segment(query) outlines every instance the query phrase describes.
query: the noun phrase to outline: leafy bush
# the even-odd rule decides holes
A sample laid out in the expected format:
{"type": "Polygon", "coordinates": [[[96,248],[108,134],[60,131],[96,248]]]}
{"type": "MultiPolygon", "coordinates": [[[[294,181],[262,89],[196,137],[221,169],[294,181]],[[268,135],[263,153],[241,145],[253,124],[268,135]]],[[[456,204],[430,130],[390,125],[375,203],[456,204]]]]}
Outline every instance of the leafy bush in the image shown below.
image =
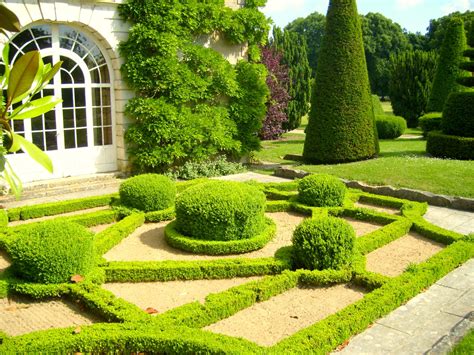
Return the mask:
{"type": "Polygon", "coordinates": [[[418,123],[418,117],[422,115],[426,110],[436,66],[437,55],[433,52],[427,52],[419,50],[413,51],[406,51],[390,57],[390,69],[391,77],[389,85],[390,97],[393,109],[395,115],[405,117],[408,127],[417,127],[418,123]]]}
{"type": "Polygon", "coordinates": [[[419,118],[419,125],[423,132],[423,136],[426,137],[430,131],[434,131],[439,130],[441,129],[442,113],[440,112],[432,112],[424,115],[419,118]]]}
{"type": "Polygon", "coordinates": [[[213,160],[197,161],[188,161],[182,166],[173,169],[169,172],[165,174],[175,179],[181,179],[190,180],[198,178],[221,176],[239,173],[247,170],[239,163],[227,161],[226,156],[221,156],[213,160]]]}
{"type": "Polygon", "coordinates": [[[355,234],[354,230],[350,224],[342,219],[330,217],[315,219],[307,219],[297,226],[293,234],[293,260],[295,268],[304,268],[312,270],[335,269],[339,269],[346,265],[350,262],[353,255],[355,240],[355,234]]]}
{"type": "Polygon", "coordinates": [[[448,97],[451,92],[455,92],[462,91],[462,87],[455,80],[460,76],[464,76],[459,66],[463,60],[463,52],[466,48],[466,35],[464,29],[464,24],[462,18],[451,18],[448,22],[444,39],[441,47],[440,54],[429,100],[427,107],[427,112],[438,111],[442,111],[448,97]]]}
{"type": "Polygon", "coordinates": [[[92,269],[94,261],[93,234],[84,227],[77,224],[65,221],[46,221],[25,229],[17,240],[9,246],[8,252],[12,259],[14,272],[24,279],[34,282],[47,284],[68,282],[71,276],[78,274],[84,276],[92,269]]]}
{"type": "Polygon", "coordinates": [[[315,83],[311,100],[311,108],[304,146],[303,156],[306,161],[312,163],[334,163],[360,160],[374,157],[378,151],[378,143],[370,93],[370,88],[364,51],[360,21],[355,0],[333,2],[328,10],[325,33],[323,39],[317,67],[315,83]]]}
{"type": "Polygon", "coordinates": [[[394,139],[399,137],[403,134],[407,127],[406,121],[402,117],[389,115],[377,115],[376,118],[376,123],[379,139],[394,139]]]}
{"type": "Polygon", "coordinates": [[[250,238],[260,233],[265,226],[265,219],[264,215],[266,199],[264,193],[250,185],[236,182],[220,181],[211,181],[188,188],[179,195],[176,202],[176,229],[181,233],[187,236],[207,240],[217,240],[224,241],[250,238]]]}
{"type": "Polygon", "coordinates": [[[129,207],[138,209],[146,212],[162,210],[170,207],[174,204],[176,193],[176,187],[173,181],[169,178],[165,176],[156,174],[143,174],[125,180],[120,186],[119,191],[121,203],[129,207]]]}
{"type": "Polygon", "coordinates": [[[9,219],[8,218],[8,214],[6,210],[0,208],[0,227],[2,228],[7,226],[8,224],[9,219]]]}
{"type": "Polygon", "coordinates": [[[447,100],[444,110],[441,124],[443,132],[449,135],[455,135],[463,137],[474,137],[474,91],[462,92],[452,93],[447,100]]]}
{"type": "Polygon", "coordinates": [[[347,189],[345,185],[337,177],[322,174],[320,175],[309,175],[298,181],[298,200],[302,203],[306,204],[310,206],[325,207],[342,206],[347,189]]]}
{"type": "Polygon", "coordinates": [[[383,108],[378,95],[372,95],[372,100],[373,110],[376,117],[380,115],[385,115],[385,112],[383,108]]]}
{"type": "Polygon", "coordinates": [[[449,135],[443,133],[439,131],[433,131],[428,133],[426,151],[433,156],[442,158],[446,158],[464,160],[474,160],[474,138],[449,135]]]}

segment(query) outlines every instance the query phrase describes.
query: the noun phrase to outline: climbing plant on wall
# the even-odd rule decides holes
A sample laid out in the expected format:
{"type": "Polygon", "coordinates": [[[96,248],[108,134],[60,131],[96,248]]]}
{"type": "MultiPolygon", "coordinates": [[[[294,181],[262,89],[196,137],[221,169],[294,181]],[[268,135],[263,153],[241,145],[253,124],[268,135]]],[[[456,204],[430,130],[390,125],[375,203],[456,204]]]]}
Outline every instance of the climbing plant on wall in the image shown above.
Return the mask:
{"type": "Polygon", "coordinates": [[[140,171],[162,171],[190,160],[202,160],[219,153],[238,156],[260,147],[257,137],[265,114],[265,103],[268,92],[265,82],[266,72],[264,66],[253,62],[259,57],[257,46],[265,43],[269,28],[268,20],[257,8],[264,5],[266,0],[247,1],[243,8],[235,10],[226,7],[223,0],[196,1],[192,0],[166,0],[160,1],[144,0],[130,0],[120,6],[121,17],[132,24],[127,41],[121,43],[121,52],[125,60],[122,70],[130,87],[136,91],[137,97],[129,101],[126,111],[132,123],[125,136],[135,168],[140,171]],[[211,38],[218,38],[232,45],[248,43],[250,63],[233,66],[218,52],[202,45],[211,38]]]}

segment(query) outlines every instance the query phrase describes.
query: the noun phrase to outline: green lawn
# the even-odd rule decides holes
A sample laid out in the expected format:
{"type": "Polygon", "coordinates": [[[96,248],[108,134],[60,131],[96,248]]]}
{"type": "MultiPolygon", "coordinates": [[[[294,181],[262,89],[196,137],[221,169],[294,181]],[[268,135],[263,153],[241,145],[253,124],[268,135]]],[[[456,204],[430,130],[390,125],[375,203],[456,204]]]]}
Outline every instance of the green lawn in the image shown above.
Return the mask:
{"type": "Polygon", "coordinates": [[[450,353],[450,355],[456,355],[473,354],[474,352],[474,329],[471,329],[467,335],[454,347],[450,353]]]}
{"type": "Polygon", "coordinates": [[[472,183],[474,174],[474,161],[445,160],[426,157],[425,152],[426,140],[380,140],[381,152],[379,158],[352,163],[332,165],[303,165],[297,162],[284,160],[283,156],[287,154],[302,154],[304,139],[304,135],[287,134],[285,140],[279,141],[263,142],[263,149],[255,154],[257,160],[271,162],[276,162],[295,166],[295,168],[311,172],[332,174],[342,178],[361,181],[376,185],[390,185],[398,187],[404,187],[433,192],[433,193],[469,197],[474,197],[474,184],[472,183]]]}

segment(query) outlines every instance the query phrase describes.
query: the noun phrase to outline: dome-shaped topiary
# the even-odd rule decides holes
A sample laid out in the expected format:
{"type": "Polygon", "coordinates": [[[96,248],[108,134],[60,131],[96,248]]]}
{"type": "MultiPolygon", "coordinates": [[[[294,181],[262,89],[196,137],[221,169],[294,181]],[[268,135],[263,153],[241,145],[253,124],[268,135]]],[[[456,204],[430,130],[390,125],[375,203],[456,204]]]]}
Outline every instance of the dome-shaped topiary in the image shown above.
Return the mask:
{"type": "Polygon", "coordinates": [[[312,97],[311,108],[304,146],[303,157],[305,161],[312,163],[332,163],[354,161],[374,157],[378,152],[378,143],[368,75],[363,43],[361,26],[355,0],[330,0],[327,16],[325,34],[323,38],[317,67],[315,84],[312,97]]]}
{"type": "Polygon", "coordinates": [[[474,137],[474,91],[462,92],[452,93],[447,100],[443,113],[441,121],[441,126],[444,133],[448,135],[452,135],[464,137],[474,137]]]}
{"type": "Polygon", "coordinates": [[[319,174],[321,175],[309,175],[298,181],[298,200],[307,205],[319,207],[331,207],[342,206],[347,189],[345,185],[336,177],[329,175],[319,174]]]}
{"type": "Polygon", "coordinates": [[[348,264],[351,260],[353,255],[355,242],[355,232],[351,225],[342,219],[331,217],[316,219],[307,219],[297,226],[293,234],[292,243],[293,241],[292,257],[293,263],[296,268],[303,268],[311,270],[335,269],[339,269],[348,264]]]}
{"type": "Polygon", "coordinates": [[[33,282],[50,284],[68,282],[72,276],[78,274],[84,276],[92,269],[94,261],[93,234],[84,227],[75,223],[64,221],[46,221],[30,227],[23,232],[14,243],[10,245],[8,251],[12,259],[14,272],[22,278],[33,282]]]}
{"type": "Polygon", "coordinates": [[[163,175],[155,174],[143,174],[125,180],[121,185],[119,191],[121,201],[125,206],[138,209],[142,211],[147,212],[162,210],[170,207],[174,205],[176,194],[176,187],[174,182],[169,178],[163,175]]]}
{"type": "Polygon", "coordinates": [[[390,115],[376,115],[376,123],[378,134],[379,139],[394,139],[400,137],[405,131],[407,127],[406,121],[403,117],[390,115]]]}
{"type": "Polygon", "coordinates": [[[187,236],[199,239],[224,241],[250,238],[255,236],[265,228],[265,219],[264,215],[266,200],[264,193],[252,186],[243,183],[223,181],[212,181],[191,187],[179,195],[176,202],[176,229],[181,233],[187,236]]]}

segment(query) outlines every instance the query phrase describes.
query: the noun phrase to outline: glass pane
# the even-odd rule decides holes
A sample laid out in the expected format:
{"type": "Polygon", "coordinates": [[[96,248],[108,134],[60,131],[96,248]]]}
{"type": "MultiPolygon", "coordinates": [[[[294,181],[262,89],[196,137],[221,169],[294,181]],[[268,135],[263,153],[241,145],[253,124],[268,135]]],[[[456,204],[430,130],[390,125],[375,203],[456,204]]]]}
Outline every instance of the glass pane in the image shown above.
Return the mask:
{"type": "Polygon", "coordinates": [[[80,44],[76,42],[73,48],[73,52],[80,56],[81,58],[85,56],[87,53],[87,49],[83,46],[80,44]]]}
{"type": "Polygon", "coordinates": [[[101,106],[101,97],[100,88],[92,88],[92,106],[101,106]]]}
{"type": "Polygon", "coordinates": [[[61,66],[61,68],[67,71],[71,71],[76,65],[76,62],[69,58],[64,56],[60,56],[60,60],[64,62],[63,63],[61,66]]]}
{"type": "Polygon", "coordinates": [[[44,114],[45,128],[49,130],[50,129],[56,129],[56,122],[55,111],[53,110],[44,114]]]}
{"type": "Polygon", "coordinates": [[[14,132],[18,133],[19,132],[24,132],[24,121],[22,120],[14,120],[13,123],[13,128],[14,132]]]}
{"type": "Polygon", "coordinates": [[[57,136],[56,131],[48,131],[50,132],[45,132],[46,140],[46,150],[50,151],[59,149],[58,148],[57,143],[57,136]]]}
{"type": "Polygon", "coordinates": [[[21,32],[13,38],[12,42],[16,44],[20,47],[25,43],[31,41],[33,38],[29,30],[26,30],[21,32]]]}
{"type": "Polygon", "coordinates": [[[104,133],[104,145],[109,145],[113,144],[112,133],[112,127],[104,127],[103,131],[104,133]]]}
{"type": "Polygon", "coordinates": [[[63,112],[63,122],[64,128],[74,128],[74,110],[72,109],[64,109],[63,112]]]}
{"type": "Polygon", "coordinates": [[[112,124],[111,115],[111,108],[109,107],[104,107],[102,111],[102,117],[103,125],[108,126],[112,124]]]}
{"type": "Polygon", "coordinates": [[[49,25],[43,24],[45,25],[40,25],[32,27],[31,30],[31,31],[35,37],[40,37],[51,36],[52,32],[51,26],[49,25]]]}
{"type": "Polygon", "coordinates": [[[102,105],[105,106],[109,106],[111,105],[110,94],[110,89],[106,88],[103,88],[102,91],[102,105]]]}
{"type": "Polygon", "coordinates": [[[63,69],[60,69],[61,79],[61,83],[64,84],[71,84],[73,83],[73,79],[69,72],[63,69]]]}
{"type": "Polygon", "coordinates": [[[86,109],[84,108],[82,109],[76,109],[76,127],[85,127],[87,126],[86,117],[86,109]]]}
{"type": "MultiPolygon", "coordinates": [[[[21,47],[22,52],[25,53],[30,51],[34,51],[39,49],[38,48],[36,44],[36,42],[32,41],[21,47]]],[[[18,57],[17,58],[18,60],[18,57]]]]}
{"type": "Polygon", "coordinates": [[[44,141],[43,132],[34,132],[32,133],[33,143],[41,149],[43,150],[45,149],[44,145],[44,141]]]}
{"type": "Polygon", "coordinates": [[[93,108],[93,125],[96,126],[100,126],[102,125],[101,118],[101,109],[99,108],[93,108]]]}
{"type": "Polygon", "coordinates": [[[94,46],[91,50],[91,55],[94,57],[96,64],[97,62],[96,66],[105,64],[106,62],[104,57],[101,52],[97,46],[94,46]]]}
{"type": "Polygon", "coordinates": [[[75,142],[75,131],[73,130],[65,130],[64,133],[64,138],[65,148],[68,149],[74,148],[76,147],[75,142]]]}
{"type": "Polygon", "coordinates": [[[85,82],[84,75],[80,67],[78,65],[72,73],[73,79],[75,83],[83,83],[85,82]]]}
{"type": "Polygon", "coordinates": [[[60,47],[65,49],[69,50],[72,48],[74,41],[68,38],[65,38],[61,37],[60,40],[60,47]]]}
{"type": "Polygon", "coordinates": [[[74,88],[75,94],[75,107],[84,107],[86,106],[85,99],[85,88],[76,88],[75,90],[74,88]]]}
{"type": "Polygon", "coordinates": [[[99,146],[103,145],[102,132],[102,128],[98,127],[100,128],[94,128],[94,144],[95,146],[99,146]]]}
{"type": "Polygon", "coordinates": [[[101,83],[109,83],[110,81],[108,69],[109,68],[105,65],[104,65],[99,68],[100,72],[101,79],[101,83]]]}
{"type": "Polygon", "coordinates": [[[36,41],[40,49],[51,48],[52,46],[52,38],[50,37],[40,37],[42,38],[37,38],[36,41]]]}
{"type": "Polygon", "coordinates": [[[88,146],[87,141],[87,130],[85,129],[80,129],[76,131],[77,139],[77,147],[86,147],[88,146]]]}
{"type": "Polygon", "coordinates": [[[90,71],[91,79],[92,83],[100,83],[100,74],[98,69],[97,69],[90,71]]]}
{"type": "Polygon", "coordinates": [[[31,119],[31,126],[33,131],[41,131],[44,129],[42,116],[34,118],[31,119]]]}
{"type": "Polygon", "coordinates": [[[88,54],[85,58],[83,58],[89,69],[92,68],[97,67],[97,64],[94,59],[91,55],[92,54],[88,54]]]}
{"type": "Polygon", "coordinates": [[[76,42],[81,44],[85,49],[90,49],[94,47],[95,46],[93,42],[88,39],[84,34],[80,33],[78,33],[78,35],[76,39],[76,42]]]}
{"type": "Polygon", "coordinates": [[[63,104],[62,102],[63,107],[74,107],[73,94],[73,89],[69,88],[64,88],[61,90],[62,94],[63,104]]]}
{"type": "Polygon", "coordinates": [[[43,97],[46,96],[54,95],[54,90],[52,89],[43,89],[42,92],[43,93],[43,97]]]}

